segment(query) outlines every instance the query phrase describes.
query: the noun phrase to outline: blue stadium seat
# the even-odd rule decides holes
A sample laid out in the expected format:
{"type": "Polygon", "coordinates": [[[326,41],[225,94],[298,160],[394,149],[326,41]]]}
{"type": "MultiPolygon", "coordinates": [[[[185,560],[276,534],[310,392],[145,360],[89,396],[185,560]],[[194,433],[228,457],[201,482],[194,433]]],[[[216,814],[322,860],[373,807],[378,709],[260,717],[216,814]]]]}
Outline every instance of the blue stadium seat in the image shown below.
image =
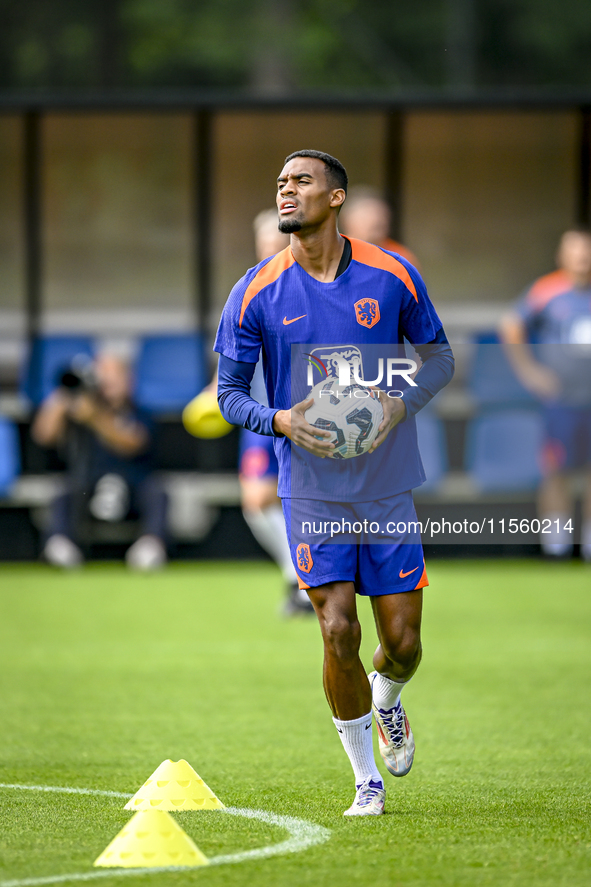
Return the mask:
{"type": "Polygon", "coordinates": [[[544,435],[543,420],[539,410],[522,408],[503,408],[485,412],[471,420],[467,430],[466,453],[466,467],[476,485],[481,492],[525,492],[535,490],[541,478],[540,456],[544,435]]]}
{"type": "Polygon", "coordinates": [[[18,434],[17,429],[13,422],[4,417],[0,417],[0,496],[4,496],[8,493],[13,482],[20,472],[20,456],[18,434]]]}
{"type": "Polygon", "coordinates": [[[76,358],[80,356],[82,360],[91,359],[94,355],[94,346],[92,338],[87,336],[65,335],[44,335],[35,339],[24,367],[21,384],[21,391],[36,407],[55,388],[61,372],[69,367],[76,358]]]}
{"type": "Polygon", "coordinates": [[[434,412],[427,408],[417,412],[416,420],[419,449],[426,475],[426,482],[419,488],[418,492],[435,490],[448,468],[447,447],[443,423],[434,412]]]}
{"type": "Polygon", "coordinates": [[[138,406],[154,413],[179,412],[207,383],[203,340],[198,333],[182,334],[150,335],[142,338],[136,366],[136,378],[135,401],[138,406]]]}
{"type": "Polygon", "coordinates": [[[468,381],[469,390],[477,402],[482,405],[504,404],[509,405],[532,405],[536,402],[534,397],[525,389],[517,378],[509,362],[498,337],[495,333],[483,333],[476,338],[476,348],[468,381]]]}

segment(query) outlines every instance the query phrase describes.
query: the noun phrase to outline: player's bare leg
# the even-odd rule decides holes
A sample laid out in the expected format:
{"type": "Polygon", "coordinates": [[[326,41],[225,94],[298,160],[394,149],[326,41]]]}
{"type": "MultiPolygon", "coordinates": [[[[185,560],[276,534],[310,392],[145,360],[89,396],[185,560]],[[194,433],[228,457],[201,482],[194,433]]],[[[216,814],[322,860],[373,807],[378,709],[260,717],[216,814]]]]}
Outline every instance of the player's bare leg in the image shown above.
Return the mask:
{"type": "Polygon", "coordinates": [[[355,588],[353,582],[334,582],[309,589],[308,593],[317,615],[324,643],[324,655],[323,678],[325,694],[334,716],[344,720],[357,719],[371,710],[371,693],[366,673],[359,657],[361,630],[357,614],[355,588]]]}
{"type": "Polygon", "coordinates": [[[422,589],[387,595],[373,596],[371,600],[378,636],[380,642],[374,654],[373,663],[376,671],[393,681],[403,683],[409,681],[417,669],[421,659],[422,652],[420,636],[423,596],[422,589]]]}
{"type": "Polygon", "coordinates": [[[247,478],[240,476],[240,482],[242,511],[244,518],[255,538],[279,566],[286,585],[286,600],[283,607],[284,615],[312,615],[312,609],[308,596],[298,588],[297,575],[293,566],[288,539],[286,534],[283,513],[281,507],[281,501],[277,496],[277,476],[247,478]]]}
{"type": "Polygon", "coordinates": [[[354,771],[357,791],[354,803],[345,815],[350,816],[383,814],[385,797],[382,779],[375,762],[372,743],[371,691],[366,673],[359,657],[361,630],[357,614],[355,588],[353,582],[334,582],[309,589],[309,595],[318,618],[324,643],[324,656],[323,679],[326,696],[333,715],[334,722],[354,771]]]}
{"type": "Polygon", "coordinates": [[[422,607],[422,589],[408,592],[372,597],[371,601],[380,643],[374,655],[374,671],[369,677],[372,689],[373,710],[377,725],[380,753],[389,772],[396,776],[406,776],[413,764],[415,747],[413,735],[400,699],[400,694],[418,667],[422,653],[420,634],[422,607]]]}
{"type": "Polygon", "coordinates": [[[563,472],[553,472],[545,477],[540,486],[538,494],[538,512],[540,519],[550,521],[549,528],[550,532],[539,535],[544,554],[557,557],[565,557],[572,553],[573,545],[572,540],[574,535],[564,528],[573,515],[574,505],[568,475],[563,472]]]}

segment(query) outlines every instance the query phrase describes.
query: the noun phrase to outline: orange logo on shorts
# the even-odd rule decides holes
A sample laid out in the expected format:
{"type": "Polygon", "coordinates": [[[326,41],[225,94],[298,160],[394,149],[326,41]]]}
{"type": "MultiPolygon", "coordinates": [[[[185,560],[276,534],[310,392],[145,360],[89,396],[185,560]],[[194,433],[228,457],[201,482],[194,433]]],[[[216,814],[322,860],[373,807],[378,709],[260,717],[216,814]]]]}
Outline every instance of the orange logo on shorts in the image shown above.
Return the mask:
{"type": "Polygon", "coordinates": [[[309,545],[305,543],[301,543],[298,547],[296,552],[297,558],[297,564],[299,569],[304,572],[309,573],[313,566],[313,560],[311,554],[309,545]]]}
{"type": "Polygon", "coordinates": [[[380,310],[378,301],[371,298],[364,298],[354,304],[357,322],[367,328],[371,328],[380,321],[380,310]]]}

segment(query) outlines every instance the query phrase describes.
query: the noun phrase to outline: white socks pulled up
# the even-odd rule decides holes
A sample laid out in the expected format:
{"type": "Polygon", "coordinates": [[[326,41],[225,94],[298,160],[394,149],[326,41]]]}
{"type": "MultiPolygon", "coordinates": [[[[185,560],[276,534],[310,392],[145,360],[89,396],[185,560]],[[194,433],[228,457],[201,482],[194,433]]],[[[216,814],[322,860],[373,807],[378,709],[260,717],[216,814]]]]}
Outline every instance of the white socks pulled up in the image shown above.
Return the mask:
{"type": "Polygon", "coordinates": [[[293,566],[282,509],[279,505],[270,505],[263,509],[251,510],[242,509],[245,520],[256,539],[263,548],[270,555],[280,568],[286,583],[297,584],[297,575],[293,566]]]}
{"type": "Polygon", "coordinates": [[[540,540],[543,553],[548,556],[560,557],[564,557],[572,553],[573,547],[573,534],[564,529],[570,517],[570,515],[557,512],[555,513],[549,513],[540,518],[543,525],[548,521],[550,522],[549,533],[540,533],[540,540]]]}
{"type": "Polygon", "coordinates": [[[369,779],[383,787],[383,781],[376,764],[373,751],[372,732],[372,715],[371,710],[368,714],[354,720],[344,721],[333,717],[333,721],[339,733],[344,749],[348,756],[354,772],[357,788],[365,781],[369,779]]]}

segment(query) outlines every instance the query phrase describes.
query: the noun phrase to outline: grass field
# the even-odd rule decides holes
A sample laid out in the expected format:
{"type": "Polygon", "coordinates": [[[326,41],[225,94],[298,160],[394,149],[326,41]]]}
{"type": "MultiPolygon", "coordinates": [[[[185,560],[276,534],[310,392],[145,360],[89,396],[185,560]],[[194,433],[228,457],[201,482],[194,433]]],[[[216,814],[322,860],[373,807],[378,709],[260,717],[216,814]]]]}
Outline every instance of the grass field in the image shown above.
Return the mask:
{"type": "MultiPolygon", "coordinates": [[[[329,714],[321,687],[321,642],[315,620],[283,620],[276,615],[280,596],[278,574],[271,564],[174,564],[160,575],[136,577],[117,565],[100,564],[66,575],[36,564],[0,567],[0,783],[85,787],[133,793],[165,758],[186,758],[227,805],[260,809],[311,821],[332,830],[328,842],[296,854],[209,868],[127,877],[108,873],[96,883],[105,887],[128,884],[282,887],[286,885],[385,885],[393,887],[444,885],[587,885],[591,882],[589,808],[591,718],[589,700],[591,569],[581,564],[475,561],[431,563],[425,610],[423,664],[404,697],[417,742],[416,766],[405,780],[388,779],[387,816],[349,822],[341,815],[352,799],[352,775],[329,714]]],[[[0,788],[0,882],[60,883],[53,876],[97,871],[91,863],[130,818],[121,799],[0,788]]],[[[268,824],[213,812],[177,814],[178,820],[208,857],[281,842],[286,832],[268,824]]],[[[369,668],[375,641],[367,601],[362,601],[363,659],[369,668]]]]}

